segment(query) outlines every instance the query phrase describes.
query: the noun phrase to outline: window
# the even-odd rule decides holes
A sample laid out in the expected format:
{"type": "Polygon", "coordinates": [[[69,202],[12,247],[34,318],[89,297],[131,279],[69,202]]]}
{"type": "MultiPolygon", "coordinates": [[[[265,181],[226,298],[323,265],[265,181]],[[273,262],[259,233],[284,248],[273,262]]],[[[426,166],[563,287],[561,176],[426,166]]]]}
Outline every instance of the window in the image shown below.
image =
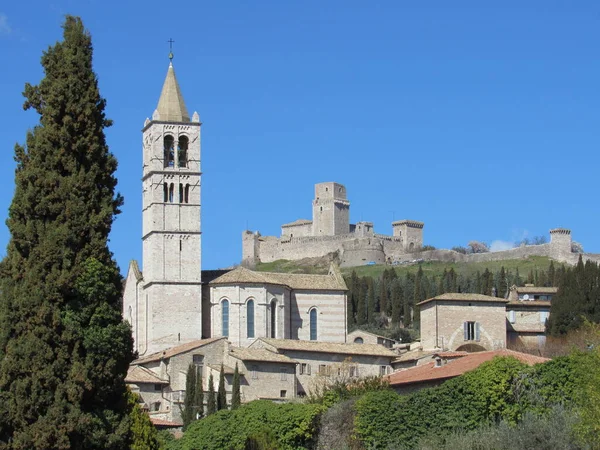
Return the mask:
{"type": "Polygon", "coordinates": [[[280,397],[283,398],[287,397],[287,391],[285,390],[281,390],[280,393],[280,397]]]}
{"type": "Polygon", "coordinates": [[[255,337],[254,314],[254,300],[250,299],[251,300],[248,300],[246,305],[247,313],[247,337],[249,338],[253,338],[255,337]]]}
{"type": "Polygon", "coordinates": [[[184,200],[183,185],[182,183],[179,183],[179,203],[183,203],[184,200]]]}
{"type": "Polygon", "coordinates": [[[387,374],[387,366],[383,365],[381,366],[380,367],[380,376],[383,376],[387,374]]]}
{"type": "Polygon", "coordinates": [[[187,158],[188,144],[189,142],[187,136],[180,136],[178,143],[178,167],[183,168],[187,168],[187,158]]]}
{"type": "Polygon", "coordinates": [[[272,300],[270,304],[270,319],[271,317],[270,324],[270,337],[272,338],[276,338],[276,307],[277,305],[276,300],[272,300]]]}
{"type": "Polygon", "coordinates": [[[323,364],[322,364],[320,365],[319,366],[319,375],[327,376],[329,373],[327,365],[323,364]]]}
{"type": "Polygon", "coordinates": [[[357,344],[363,344],[364,342],[362,337],[357,337],[354,339],[354,343],[357,344]]]}
{"type": "Polygon", "coordinates": [[[302,363],[298,366],[299,368],[299,375],[308,374],[307,369],[307,365],[306,363],[302,363]]]}
{"type": "Polygon", "coordinates": [[[167,135],[164,139],[164,168],[170,167],[174,167],[174,140],[173,136],[167,135]]]}
{"type": "Polygon", "coordinates": [[[154,384],[154,390],[157,391],[161,391],[162,389],[162,388],[161,384],[154,384]]]}
{"type": "Polygon", "coordinates": [[[185,203],[189,203],[189,195],[190,185],[188,184],[185,185],[184,199],[185,203]]]}
{"type": "Polygon", "coordinates": [[[359,376],[358,371],[358,366],[352,365],[349,368],[349,376],[352,377],[357,377],[359,376]]]}
{"type": "Polygon", "coordinates": [[[152,411],[160,411],[161,403],[162,402],[158,401],[152,404],[152,411]]]}
{"type": "Polygon", "coordinates": [[[549,316],[549,312],[547,311],[540,311],[540,322],[543,324],[545,324],[549,316]]]}
{"type": "Polygon", "coordinates": [[[166,183],[164,183],[164,202],[166,203],[168,200],[168,184],[166,183]]]}
{"type": "Polygon", "coordinates": [[[314,308],[310,310],[310,340],[315,341],[317,340],[317,310],[318,309],[314,308]]]}
{"type": "Polygon", "coordinates": [[[464,341],[480,341],[480,327],[478,322],[473,322],[469,321],[463,323],[464,329],[464,341]]]}
{"type": "Polygon", "coordinates": [[[222,336],[228,337],[229,333],[229,301],[227,300],[223,300],[221,304],[222,308],[222,336]]]}
{"type": "Polygon", "coordinates": [[[193,363],[196,367],[201,368],[203,367],[204,363],[204,355],[202,355],[196,354],[198,355],[193,355],[193,363]]]}
{"type": "Polygon", "coordinates": [[[516,321],[516,312],[515,310],[511,310],[510,312],[509,310],[509,322],[511,323],[515,323],[516,321]]]}
{"type": "Polygon", "coordinates": [[[258,379],[258,366],[254,365],[252,365],[251,368],[251,378],[254,379],[258,379]]]}
{"type": "Polygon", "coordinates": [[[286,368],[282,368],[281,370],[280,368],[280,381],[287,381],[287,370],[286,368]]]}
{"type": "Polygon", "coordinates": [[[169,196],[168,201],[171,203],[173,203],[174,199],[174,184],[172,183],[170,183],[169,188],[169,196]]]}

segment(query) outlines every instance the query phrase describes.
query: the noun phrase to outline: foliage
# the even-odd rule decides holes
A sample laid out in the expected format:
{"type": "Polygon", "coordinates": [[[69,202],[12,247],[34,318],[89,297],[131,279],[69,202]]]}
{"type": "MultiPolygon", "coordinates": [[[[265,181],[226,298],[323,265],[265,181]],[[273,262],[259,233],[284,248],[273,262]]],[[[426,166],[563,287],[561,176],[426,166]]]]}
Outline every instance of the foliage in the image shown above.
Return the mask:
{"type": "Polygon", "coordinates": [[[240,385],[240,376],[238,367],[238,363],[236,362],[233,378],[232,387],[232,396],[231,409],[235,409],[239,408],[241,404],[240,385]]]}
{"type": "Polygon", "coordinates": [[[485,243],[473,240],[469,242],[467,246],[469,254],[470,253],[485,253],[489,252],[489,246],[485,243]]]}
{"type": "Polygon", "coordinates": [[[36,110],[41,122],[26,134],[26,145],[15,145],[15,189],[7,222],[11,235],[6,256],[0,266],[0,441],[3,448],[17,449],[64,448],[110,449],[127,447],[133,433],[124,378],[133,355],[131,330],[121,319],[121,277],[107,245],[109,233],[123,198],[115,193],[117,161],[106,146],[104,131],[111,123],[105,116],[105,100],[100,96],[96,76],[92,69],[92,40],[79,18],[67,16],[63,26],[63,39],[44,52],[41,62],[46,75],[36,87],[26,83],[24,108],[36,110]]]}
{"type": "Polygon", "coordinates": [[[139,404],[140,400],[138,395],[130,392],[128,394],[128,405],[130,409],[131,429],[131,450],[157,450],[160,448],[157,430],[151,422],[149,416],[144,412],[142,410],[139,404]]]}
{"type": "MultiPolygon", "coordinates": [[[[181,440],[181,448],[186,450],[191,449],[244,449],[251,440],[268,442],[270,432],[277,443],[277,449],[301,449],[312,448],[313,442],[316,435],[320,416],[324,409],[322,405],[310,404],[290,403],[278,404],[268,401],[261,400],[248,403],[235,410],[222,410],[214,414],[192,424],[181,440]]],[[[275,448],[267,446],[261,448],[275,448]]]]}
{"type": "Polygon", "coordinates": [[[420,250],[423,251],[436,250],[436,247],[432,245],[423,245],[420,250]]]}
{"type": "Polygon", "coordinates": [[[453,246],[451,250],[455,251],[455,252],[463,254],[467,254],[468,253],[468,249],[466,247],[460,246],[455,246],[454,248],[453,246]]]}
{"type": "Polygon", "coordinates": [[[220,371],[218,388],[217,397],[216,407],[217,411],[224,409],[227,409],[227,403],[225,385],[224,367],[221,363],[220,371]]]}
{"type": "Polygon", "coordinates": [[[206,411],[207,416],[213,414],[217,411],[216,399],[215,396],[214,381],[212,373],[209,375],[208,388],[207,411],[207,413],[206,411]]]}
{"type": "Polygon", "coordinates": [[[190,364],[186,374],[186,386],[185,397],[181,415],[183,422],[183,430],[185,431],[190,423],[202,416],[203,410],[202,373],[195,364],[190,364]]]}
{"type": "Polygon", "coordinates": [[[357,400],[357,396],[346,400],[340,401],[329,408],[322,414],[316,448],[326,450],[348,448],[357,443],[352,438],[352,434],[354,418],[354,405],[357,400]]]}

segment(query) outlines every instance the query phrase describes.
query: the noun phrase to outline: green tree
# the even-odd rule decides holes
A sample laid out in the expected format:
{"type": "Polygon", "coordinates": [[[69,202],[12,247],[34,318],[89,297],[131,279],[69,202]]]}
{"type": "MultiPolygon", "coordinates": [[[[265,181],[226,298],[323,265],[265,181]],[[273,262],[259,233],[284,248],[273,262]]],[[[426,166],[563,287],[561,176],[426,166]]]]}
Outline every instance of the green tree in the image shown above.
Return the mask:
{"type": "Polygon", "coordinates": [[[214,381],[212,373],[209,376],[208,396],[207,405],[207,416],[215,413],[217,409],[216,406],[215,390],[214,385],[214,381]]]}
{"type": "Polygon", "coordinates": [[[158,434],[156,429],[150,420],[149,416],[142,410],[139,404],[139,396],[129,391],[128,396],[128,404],[130,409],[131,431],[131,450],[158,450],[160,447],[158,440],[158,434]]]}
{"type": "Polygon", "coordinates": [[[190,423],[196,419],[197,410],[196,399],[196,394],[197,382],[196,378],[197,370],[195,364],[189,364],[186,376],[186,387],[184,403],[181,415],[182,417],[184,431],[190,423]]]}
{"type": "Polygon", "coordinates": [[[361,278],[357,286],[357,299],[356,303],[357,307],[356,318],[356,324],[360,326],[367,323],[367,316],[366,293],[366,279],[361,278]]]}
{"type": "Polygon", "coordinates": [[[227,403],[225,385],[224,367],[222,363],[221,365],[219,379],[216,408],[218,411],[223,409],[227,409],[227,403]]]}
{"type": "Polygon", "coordinates": [[[237,361],[236,363],[233,377],[232,394],[231,410],[237,409],[241,405],[240,382],[240,378],[238,366],[237,361]]]}
{"type": "Polygon", "coordinates": [[[199,367],[197,367],[196,378],[195,399],[194,403],[197,408],[196,413],[196,417],[200,418],[204,416],[204,393],[203,384],[202,369],[199,367]]]}
{"type": "Polygon", "coordinates": [[[131,329],[121,318],[121,276],[106,243],[123,198],[115,193],[117,161],[106,145],[104,129],[112,123],[104,116],[105,101],[100,95],[95,74],[92,69],[92,40],[79,18],[67,16],[63,26],[63,38],[43,54],[41,61],[45,75],[37,87],[26,83],[24,108],[36,110],[41,122],[27,133],[25,145],[15,145],[15,188],[7,222],[11,235],[6,256],[0,265],[0,439],[8,449],[99,448],[123,448],[129,445],[130,424],[125,375],[133,355],[131,329]]]}
{"type": "Polygon", "coordinates": [[[367,279],[367,323],[374,323],[376,315],[377,307],[375,297],[375,289],[373,280],[372,276],[367,279]]]}
{"type": "Polygon", "coordinates": [[[497,284],[498,292],[497,290],[498,297],[502,298],[506,298],[507,296],[509,286],[508,285],[506,273],[504,266],[502,266],[498,276],[498,280],[497,284]]]}
{"type": "Polygon", "coordinates": [[[402,317],[403,311],[403,300],[404,296],[400,282],[397,279],[393,281],[392,288],[392,323],[396,325],[400,323],[402,317]]]}

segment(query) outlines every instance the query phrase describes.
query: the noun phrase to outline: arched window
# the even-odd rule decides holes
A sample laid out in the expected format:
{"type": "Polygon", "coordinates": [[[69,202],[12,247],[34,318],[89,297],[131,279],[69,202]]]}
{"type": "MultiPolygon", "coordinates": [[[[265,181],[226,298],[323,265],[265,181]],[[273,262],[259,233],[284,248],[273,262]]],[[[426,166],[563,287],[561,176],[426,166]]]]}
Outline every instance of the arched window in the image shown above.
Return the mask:
{"type": "Polygon", "coordinates": [[[179,185],[179,203],[183,203],[184,199],[183,185],[181,182],[179,185]]]}
{"type": "Polygon", "coordinates": [[[312,340],[316,341],[317,339],[317,310],[318,309],[315,308],[311,309],[309,314],[310,318],[310,340],[312,340]]]}
{"type": "Polygon", "coordinates": [[[276,300],[272,300],[270,304],[270,335],[271,339],[276,337],[276,307],[277,305],[276,300]]]}
{"type": "Polygon", "coordinates": [[[229,333],[229,301],[225,299],[226,300],[223,300],[221,304],[222,310],[222,336],[227,337],[228,337],[229,333]]]}
{"type": "Polygon", "coordinates": [[[172,182],[169,186],[169,202],[172,203],[173,203],[174,199],[174,185],[172,182]]]}
{"type": "Polygon", "coordinates": [[[190,186],[191,185],[187,184],[185,186],[185,193],[184,195],[185,203],[189,203],[189,194],[190,186]]]}
{"type": "Polygon", "coordinates": [[[254,300],[248,300],[246,305],[247,313],[247,337],[249,338],[253,338],[255,337],[254,314],[254,300]]]}
{"type": "Polygon", "coordinates": [[[168,200],[168,184],[166,183],[164,183],[164,202],[166,203],[168,200]]]}
{"type": "Polygon", "coordinates": [[[183,168],[187,167],[187,158],[188,146],[189,142],[187,136],[180,136],[178,143],[178,167],[183,168]]]}
{"type": "Polygon", "coordinates": [[[357,337],[354,339],[354,343],[357,344],[363,344],[363,342],[364,342],[362,337],[357,337]]]}
{"type": "Polygon", "coordinates": [[[174,140],[173,136],[168,135],[164,137],[164,167],[174,167],[174,140]]]}

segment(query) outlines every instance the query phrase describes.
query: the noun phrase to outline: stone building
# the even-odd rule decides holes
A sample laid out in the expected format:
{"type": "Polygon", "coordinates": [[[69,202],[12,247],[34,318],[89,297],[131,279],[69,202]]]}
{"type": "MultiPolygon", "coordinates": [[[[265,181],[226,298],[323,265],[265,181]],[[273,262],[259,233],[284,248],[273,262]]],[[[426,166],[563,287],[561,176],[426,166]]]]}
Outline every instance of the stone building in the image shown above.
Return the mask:
{"type": "Polygon", "coordinates": [[[281,259],[294,260],[311,257],[320,257],[334,253],[342,266],[356,266],[372,262],[379,263],[392,262],[400,256],[421,248],[423,244],[422,232],[424,224],[416,221],[406,220],[392,222],[393,232],[392,236],[375,234],[372,222],[359,222],[355,224],[350,223],[349,215],[350,203],[347,198],[346,188],[341,184],[333,182],[315,184],[315,197],[312,203],[312,220],[300,219],[281,226],[281,237],[261,236],[259,232],[244,231],[242,235],[242,244],[243,248],[242,263],[247,267],[252,267],[260,262],[269,262],[281,259]]]}
{"type": "Polygon", "coordinates": [[[439,349],[454,351],[459,350],[471,351],[494,350],[506,348],[506,304],[509,300],[479,294],[447,293],[418,303],[420,309],[421,331],[422,338],[421,345],[424,350],[439,349]]]}
{"type": "Polygon", "coordinates": [[[507,328],[507,342],[512,347],[519,347],[533,349],[540,349],[544,347],[546,340],[546,333],[545,328],[546,322],[549,317],[552,298],[559,290],[555,287],[538,287],[531,285],[527,285],[523,287],[512,286],[509,292],[509,301],[506,306],[507,328]]]}
{"type": "Polygon", "coordinates": [[[217,278],[210,283],[212,330],[212,336],[227,336],[230,342],[237,346],[247,347],[257,338],[298,339],[303,340],[331,342],[346,342],[346,284],[338,268],[332,265],[327,275],[319,275],[255,272],[245,268],[239,267],[217,278]]]}

